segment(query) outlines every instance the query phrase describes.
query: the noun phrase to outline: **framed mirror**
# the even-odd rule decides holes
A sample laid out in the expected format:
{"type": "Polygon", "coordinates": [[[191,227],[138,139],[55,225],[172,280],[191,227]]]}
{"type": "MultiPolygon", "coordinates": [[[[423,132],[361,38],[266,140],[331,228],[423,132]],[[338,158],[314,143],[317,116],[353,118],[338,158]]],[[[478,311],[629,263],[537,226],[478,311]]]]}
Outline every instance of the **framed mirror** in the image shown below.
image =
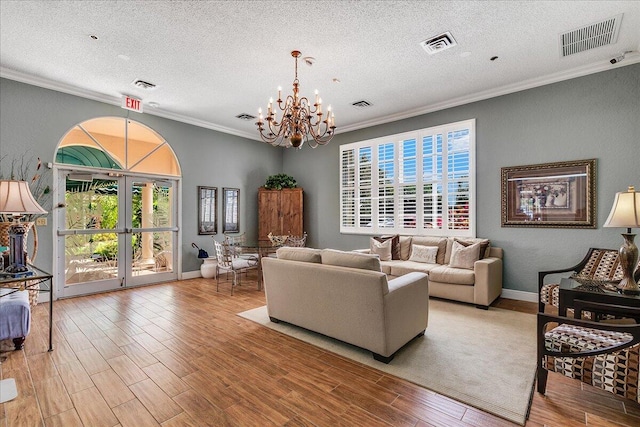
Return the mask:
{"type": "Polygon", "coordinates": [[[236,233],[240,231],[239,226],[239,189],[235,188],[223,188],[223,233],[236,233]]]}
{"type": "Polygon", "coordinates": [[[217,187],[198,186],[198,235],[212,235],[217,234],[217,187]]]}

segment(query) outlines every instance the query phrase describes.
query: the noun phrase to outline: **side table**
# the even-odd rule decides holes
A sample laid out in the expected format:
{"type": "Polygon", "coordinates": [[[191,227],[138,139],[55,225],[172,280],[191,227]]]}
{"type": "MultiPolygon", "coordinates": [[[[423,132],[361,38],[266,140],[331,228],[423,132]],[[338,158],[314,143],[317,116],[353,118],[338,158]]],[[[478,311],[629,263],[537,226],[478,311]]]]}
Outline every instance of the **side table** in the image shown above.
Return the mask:
{"type": "Polygon", "coordinates": [[[29,270],[33,275],[22,277],[4,277],[0,276],[0,287],[13,289],[14,290],[3,295],[4,296],[9,295],[15,292],[26,290],[39,286],[39,292],[49,292],[49,346],[48,351],[53,351],[52,340],[53,301],[52,275],[32,265],[28,265],[29,270]]]}
{"type": "Polygon", "coordinates": [[[615,305],[636,307],[640,307],[640,295],[635,295],[623,294],[617,291],[616,283],[608,282],[588,280],[581,280],[573,278],[563,278],[560,283],[559,290],[559,307],[558,305],[559,316],[566,317],[567,309],[575,307],[577,300],[592,302],[607,305],[615,305]]]}

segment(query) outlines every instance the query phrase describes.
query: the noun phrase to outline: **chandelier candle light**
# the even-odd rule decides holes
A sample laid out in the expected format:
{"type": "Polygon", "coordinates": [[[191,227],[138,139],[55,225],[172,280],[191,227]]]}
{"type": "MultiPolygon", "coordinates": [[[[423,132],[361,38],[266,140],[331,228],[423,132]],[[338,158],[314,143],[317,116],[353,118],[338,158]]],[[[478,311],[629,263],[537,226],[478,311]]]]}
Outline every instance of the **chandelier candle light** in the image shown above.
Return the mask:
{"type": "Polygon", "coordinates": [[[274,146],[301,148],[305,140],[310,147],[315,148],[319,145],[325,145],[332,139],[335,133],[335,117],[330,105],[323,120],[322,101],[316,89],[315,94],[315,101],[312,105],[306,97],[301,97],[299,92],[300,88],[298,77],[298,58],[302,55],[300,51],[295,50],[290,53],[295,59],[295,78],[293,82],[293,94],[288,96],[283,103],[281,95],[281,88],[278,89],[277,107],[281,110],[282,118],[278,123],[276,110],[273,105],[273,98],[269,101],[266,118],[263,118],[262,108],[259,109],[258,130],[263,141],[274,146]]]}

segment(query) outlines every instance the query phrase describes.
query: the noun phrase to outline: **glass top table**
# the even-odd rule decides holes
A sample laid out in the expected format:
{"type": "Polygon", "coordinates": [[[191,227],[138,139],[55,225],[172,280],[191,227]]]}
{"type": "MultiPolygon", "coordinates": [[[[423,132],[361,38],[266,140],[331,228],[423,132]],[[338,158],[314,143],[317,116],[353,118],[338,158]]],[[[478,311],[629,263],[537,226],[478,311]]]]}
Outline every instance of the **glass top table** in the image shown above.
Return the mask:
{"type": "Polygon", "coordinates": [[[559,315],[566,317],[567,309],[576,307],[574,302],[578,300],[603,304],[628,306],[635,307],[640,307],[640,295],[623,294],[618,289],[617,282],[600,281],[580,279],[572,277],[570,278],[564,278],[560,281],[558,306],[559,310],[559,315]]]}
{"type": "Polygon", "coordinates": [[[28,270],[32,275],[22,277],[0,276],[0,288],[11,289],[7,292],[3,292],[0,296],[1,297],[20,291],[27,290],[36,290],[39,292],[49,292],[49,346],[48,351],[52,351],[52,328],[53,306],[53,296],[52,275],[49,273],[35,266],[28,264],[28,270]]]}
{"type": "Polygon", "coordinates": [[[254,258],[257,254],[258,278],[257,282],[258,290],[262,290],[262,284],[263,280],[262,273],[262,267],[261,258],[275,254],[278,248],[283,246],[275,246],[269,241],[259,241],[255,242],[251,242],[235,245],[230,245],[230,249],[238,256],[243,257],[249,256],[254,258]]]}

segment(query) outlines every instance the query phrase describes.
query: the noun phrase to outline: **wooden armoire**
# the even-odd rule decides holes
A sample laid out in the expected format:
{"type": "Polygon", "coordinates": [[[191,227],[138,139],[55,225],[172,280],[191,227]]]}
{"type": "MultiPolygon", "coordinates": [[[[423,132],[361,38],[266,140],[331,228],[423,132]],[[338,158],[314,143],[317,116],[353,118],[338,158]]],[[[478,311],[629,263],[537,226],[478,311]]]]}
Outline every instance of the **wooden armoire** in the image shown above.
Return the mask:
{"type": "Polygon", "coordinates": [[[268,234],[302,236],[304,231],[303,224],[303,188],[294,188],[278,190],[271,190],[261,187],[258,192],[258,239],[261,241],[269,241],[268,234]]]}

